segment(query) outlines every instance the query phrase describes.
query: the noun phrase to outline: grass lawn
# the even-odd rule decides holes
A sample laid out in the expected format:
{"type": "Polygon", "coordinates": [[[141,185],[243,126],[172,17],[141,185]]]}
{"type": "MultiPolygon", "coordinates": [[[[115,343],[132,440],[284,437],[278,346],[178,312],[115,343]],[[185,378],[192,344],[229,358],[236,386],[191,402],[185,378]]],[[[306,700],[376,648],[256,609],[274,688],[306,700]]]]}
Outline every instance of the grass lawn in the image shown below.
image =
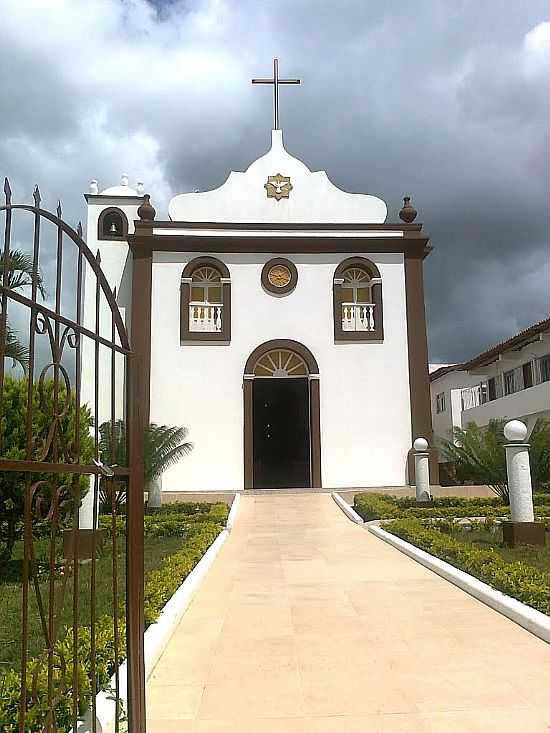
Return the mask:
{"type": "Polygon", "coordinates": [[[515,548],[510,548],[502,545],[502,528],[497,525],[491,530],[477,527],[471,531],[463,528],[453,530],[452,535],[457,541],[468,543],[480,548],[487,549],[493,548],[506,562],[513,562],[520,561],[550,573],[550,551],[549,532],[546,533],[546,547],[539,547],[523,545],[515,548]]]}
{"type": "MultiPolygon", "coordinates": [[[[18,541],[10,568],[3,568],[0,578],[0,675],[9,668],[20,670],[22,593],[20,580],[23,543],[18,541]]],[[[112,543],[108,538],[96,562],[96,618],[106,614],[111,616],[113,607],[113,562],[112,543]]],[[[61,564],[55,582],[55,600],[56,616],[60,625],[59,638],[64,636],[63,627],[73,626],[73,577],[71,568],[64,572],[61,564]]],[[[183,547],[185,538],[175,537],[145,537],[145,572],[157,568],[167,557],[183,547]]],[[[36,656],[44,650],[46,643],[42,629],[36,594],[32,582],[29,588],[29,634],[28,649],[30,657],[36,656]]],[[[79,624],[90,625],[91,591],[91,563],[79,565],[78,584],[79,624]]],[[[39,539],[34,541],[37,561],[43,569],[39,584],[42,594],[45,615],[47,620],[49,600],[48,566],[41,563],[46,562],[49,545],[49,539],[39,539]]],[[[125,591],[126,538],[120,534],[117,538],[117,552],[118,596],[120,607],[124,605],[125,591]]],[[[58,549],[61,554],[62,541],[58,538],[58,549]]]]}

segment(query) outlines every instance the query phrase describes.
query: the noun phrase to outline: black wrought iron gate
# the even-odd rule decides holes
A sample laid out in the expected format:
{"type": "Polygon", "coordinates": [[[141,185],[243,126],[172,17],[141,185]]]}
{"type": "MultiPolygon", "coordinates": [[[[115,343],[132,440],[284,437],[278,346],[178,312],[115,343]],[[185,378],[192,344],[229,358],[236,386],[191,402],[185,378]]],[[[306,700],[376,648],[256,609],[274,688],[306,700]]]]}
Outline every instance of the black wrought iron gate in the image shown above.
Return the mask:
{"type": "Polygon", "coordinates": [[[35,189],[33,205],[12,205],[10,186],[5,179],[5,205],[0,207],[4,232],[0,276],[0,640],[0,708],[0,728],[4,733],[75,730],[81,718],[89,718],[91,733],[96,733],[97,695],[104,690],[102,707],[113,706],[113,729],[141,733],[145,730],[143,651],[143,475],[140,446],[129,398],[132,388],[132,356],[127,332],[116,298],[101,269],[101,262],[84,243],[80,224],[76,231],[63,221],[60,204],[55,214],[41,208],[39,189],[35,189]],[[127,675],[120,672],[123,661],[127,666],[127,675]]]}

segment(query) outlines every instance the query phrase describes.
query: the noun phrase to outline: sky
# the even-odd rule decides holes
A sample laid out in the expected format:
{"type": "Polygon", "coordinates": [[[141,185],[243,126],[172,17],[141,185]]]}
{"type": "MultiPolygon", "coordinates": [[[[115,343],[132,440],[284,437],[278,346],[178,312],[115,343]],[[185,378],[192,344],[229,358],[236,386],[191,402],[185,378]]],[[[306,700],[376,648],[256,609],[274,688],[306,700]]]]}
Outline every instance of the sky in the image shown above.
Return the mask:
{"type": "Polygon", "coordinates": [[[167,218],[167,202],[176,192],[211,189],[223,183],[230,170],[243,170],[268,148],[272,123],[272,88],[250,85],[251,76],[270,76],[273,56],[279,57],[281,75],[302,78],[302,86],[281,89],[281,121],[287,149],[315,170],[323,169],[340,188],[382,196],[389,208],[388,221],[397,221],[403,195],[410,194],[435,250],[424,262],[430,362],[460,362],[550,314],[550,236],[548,228],[550,165],[550,5],[546,1],[462,0],[341,0],[331,3],[320,0],[87,0],[3,0],[0,30],[0,175],[9,177],[16,201],[30,201],[33,187],[38,182],[45,207],[54,208],[61,198],[64,218],[73,224],[86,218],[84,196],[91,178],[102,188],[119,183],[121,173],[129,173],[131,184],[142,179],[160,218],[167,218]]]}

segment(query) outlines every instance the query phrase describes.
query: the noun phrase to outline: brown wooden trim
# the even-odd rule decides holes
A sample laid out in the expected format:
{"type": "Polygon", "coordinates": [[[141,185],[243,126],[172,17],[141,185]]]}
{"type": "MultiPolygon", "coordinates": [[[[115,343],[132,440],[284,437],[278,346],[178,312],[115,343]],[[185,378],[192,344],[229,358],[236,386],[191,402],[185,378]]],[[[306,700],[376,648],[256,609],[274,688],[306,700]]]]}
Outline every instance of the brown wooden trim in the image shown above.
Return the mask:
{"type": "MultiPolygon", "coordinates": [[[[310,482],[312,488],[321,488],[321,445],[320,422],[320,388],[319,379],[309,379],[310,419],[310,482]]],[[[254,477],[253,464],[254,460],[253,443],[253,377],[243,379],[244,431],[243,437],[244,443],[244,489],[254,488],[254,477]]],[[[258,346],[251,354],[246,363],[244,373],[251,376],[257,362],[264,354],[273,349],[287,349],[293,351],[302,357],[308,368],[310,374],[319,375],[317,360],[306,346],[296,341],[285,339],[274,339],[258,346]]]]}
{"type": "Polygon", "coordinates": [[[351,257],[342,261],[337,267],[334,273],[334,278],[340,278],[349,267],[357,266],[362,268],[368,272],[371,278],[381,278],[381,275],[377,265],[366,257],[351,257]]]}
{"type": "Polygon", "coordinates": [[[253,350],[246,363],[244,373],[252,375],[257,362],[265,354],[269,351],[276,349],[283,349],[295,352],[303,359],[307,366],[310,374],[319,374],[319,368],[316,360],[311,351],[305,346],[299,342],[289,339],[273,339],[262,344],[253,350]]]}
{"type": "Polygon", "coordinates": [[[128,220],[124,212],[120,208],[111,206],[102,210],[98,218],[97,235],[98,240],[103,241],[109,240],[112,241],[126,241],[128,236],[128,220]],[[121,216],[122,222],[122,235],[105,235],[102,231],[103,221],[108,215],[113,213],[116,213],[121,216]]]}
{"type": "Polygon", "coordinates": [[[311,461],[311,488],[322,488],[321,463],[320,412],[320,379],[309,379],[310,405],[310,439],[311,461]]]}
{"type": "Polygon", "coordinates": [[[271,294],[280,295],[288,294],[294,290],[298,281],[298,273],[295,264],[286,258],[274,258],[270,260],[263,266],[261,274],[261,281],[263,288],[271,294]],[[285,287],[275,287],[269,280],[269,270],[278,265],[285,267],[290,271],[290,281],[285,287]]]}
{"type": "Polygon", "coordinates": [[[126,604],[126,615],[128,646],[128,727],[136,733],[145,733],[145,674],[143,637],[145,628],[144,621],[144,549],[143,526],[144,504],[144,435],[150,419],[151,314],[152,276],[152,249],[141,248],[133,251],[131,329],[131,342],[132,354],[128,361],[128,367],[129,411],[127,423],[128,427],[130,479],[127,498],[127,534],[126,541],[127,563],[127,597],[132,601],[126,604]]]}
{"type": "Polygon", "coordinates": [[[354,230],[359,231],[389,231],[420,232],[423,224],[385,223],[322,223],[278,223],[252,222],[248,223],[236,222],[207,222],[185,221],[154,221],[155,228],[172,229],[188,228],[192,229],[243,230],[251,229],[256,230],[285,230],[292,229],[297,230],[338,231],[354,230]]]}
{"type": "MultiPolygon", "coordinates": [[[[192,332],[189,328],[189,308],[191,289],[190,283],[182,282],[180,288],[180,342],[192,341],[197,342],[230,342],[231,338],[231,282],[222,283],[222,328],[220,332],[192,332]]],[[[185,266],[182,273],[182,278],[189,278],[198,267],[208,265],[218,270],[222,278],[230,278],[230,272],[224,262],[212,257],[206,256],[192,259],[185,266]]]]}
{"type": "MultiPolygon", "coordinates": [[[[433,439],[427,341],[423,279],[423,258],[406,256],[404,261],[406,301],[409,379],[412,441],[419,437],[424,437],[431,446],[433,439]]],[[[439,484],[438,466],[436,453],[432,448],[430,454],[431,484],[439,484]]],[[[410,457],[409,453],[408,469],[410,484],[413,480],[410,457]]]]}
{"type": "MultiPolygon", "coordinates": [[[[404,253],[408,256],[425,257],[429,252],[427,237],[409,237],[397,238],[375,237],[371,238],[353,237],[332,237],[328,231],[326,237],[279,237],[267,236],[248,237],[234,236],[222,237],[183,235],[166,236],[155,234],[147,237],[148,244],[154,251],[171,252],[186,252],[251,253],[284,255],[301,254],[328,254],[377,252],[384,253],[404,253]]],[[[140,242],[144,240],[143,231],[136,226],[136,235],[129,235],[129,241],[133,242],[135,237],[137,246],[143,246],[140,242]]]]}
{"type": "Polygon", "coordinates": [[[243,433],[244,447],[244,489],[253,489],[253,379],[243,379],[243,386],[244,414],[244,429],[243,433]]]}
{"type": "Polygon", "coordinates": [[[209,266],[219,271],[222,278],[230,278],[230,272],[226,265],[220,260],[216,258],[208,256],[204,256],[195,258],[189,261],[184,268],[182,274],[182,278],[191,277],[194,271],[203,266],[209,266]]]}
{"type": "Polygon", "coordinates": [[[347,268],[355,265],[366,269],[372,278],[381,278],[380,272],[375,263],[364,257],[351,257],[341,262],[336,269],[333,278],[333,325],[335,342],[357,342],[384,341],[382,282],[372,286],[372,294],[375,307],[375,330],[368,332],[359,331],[355,332],[342,331],[342,313],[343,295],[341,285],[334,283],[335,279],[340,278],[347,268]]]}

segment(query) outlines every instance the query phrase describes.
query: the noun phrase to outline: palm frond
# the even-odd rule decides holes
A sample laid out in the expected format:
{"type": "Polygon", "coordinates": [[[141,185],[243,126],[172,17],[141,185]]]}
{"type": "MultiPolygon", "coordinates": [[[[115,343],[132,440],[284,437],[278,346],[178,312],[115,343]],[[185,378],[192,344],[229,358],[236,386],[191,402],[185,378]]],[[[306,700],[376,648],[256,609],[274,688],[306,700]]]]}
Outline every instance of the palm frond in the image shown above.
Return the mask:
{"type": "MultiPolygon", "coordinates": [[[[10,250],[7,255],[7,282],[4,284],[11,289],[16,289],[32,285],[33,279],[33,259],[31,255],[20,250],[10,250]]],[[[41,274],[38,270],[36,278],[36,285],[42,297],[46,297],[46,292],[44,288],[43,279],[41,274]]],[[[4,272],[4,254],[0,258],[0,273],[4,272]]]]}
{"type": "MultiPolygon", "coordinates": [[[[151,423],[145,431],[144,440],[144,475],[146,482],[157,478],[166,470],[192,451],[193,444],[185,441],[189,431],[184,427],[172,427],[151,423]]],[[[99,453],[102,461],[108,465],[127,466],[126,426],[124,420],[116,420],[113,426],[109,420],[101,424],[99,428],[100,437],[99,444],[99,453]]]]}
{"type": "Polygon", "coordinates": [[[29,363],[29,350],[20,341],[17,336],[17,332],[12,329],[7,324],[6,330],[4,347],[2,357],[4,358],[11,359],[14,367],[18,363],[26,373],[29,363]]]}
{"type": "Polygon", "coordinates": [[[100,437],[98,446],[100,457],[103,463],[110,466],[126,466],[127,447],[126,446],[126,426],[124,420],[118,419],[112,425],[111,421],[107,421],[101,424],[99,428],[100,437]]]}
{"type": "Polygon", "coordinates": [[[145,476],[147,481],[157,478],[166,470],[180,460],[184,456],[189,454],[193,448],[193,444],[185,441],[189,431],[184,427],[175,427],[161,426],[151,423],[146,434],[145,445],[145,476]]]}
{"type": "Polygon", "coordinates": [[[482,429],[472,422],[465,428],[454,427],[451,440],[442,440],[441,449],[445,459],[455,464],[457,477],[463,480],[471,480],[476,483],[489,486],[494,492],[508,502],[508,492],[503,429],[503,421],[491,421],[486,429],[482,429]]]}

